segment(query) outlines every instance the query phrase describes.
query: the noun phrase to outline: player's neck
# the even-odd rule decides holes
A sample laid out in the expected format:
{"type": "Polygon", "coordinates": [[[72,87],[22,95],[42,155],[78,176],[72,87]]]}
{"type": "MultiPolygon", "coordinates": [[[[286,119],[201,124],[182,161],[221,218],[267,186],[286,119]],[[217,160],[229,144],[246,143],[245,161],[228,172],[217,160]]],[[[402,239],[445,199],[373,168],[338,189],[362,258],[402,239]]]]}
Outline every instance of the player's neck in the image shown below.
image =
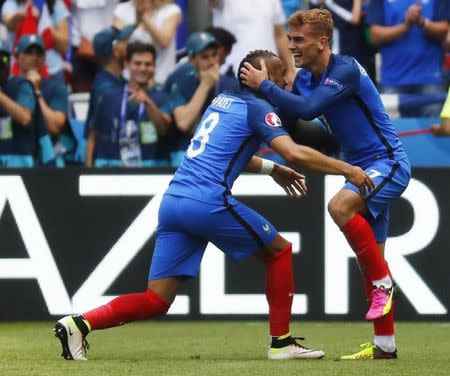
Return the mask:
{"type": "Polygon", "coordinates": [[[331,51],[327,50],[319,56],[314,65],[309,69],[313,76],[314,80],[320,80],[323,75],[326,71],[330,62],[331,58],[331,51]]]}

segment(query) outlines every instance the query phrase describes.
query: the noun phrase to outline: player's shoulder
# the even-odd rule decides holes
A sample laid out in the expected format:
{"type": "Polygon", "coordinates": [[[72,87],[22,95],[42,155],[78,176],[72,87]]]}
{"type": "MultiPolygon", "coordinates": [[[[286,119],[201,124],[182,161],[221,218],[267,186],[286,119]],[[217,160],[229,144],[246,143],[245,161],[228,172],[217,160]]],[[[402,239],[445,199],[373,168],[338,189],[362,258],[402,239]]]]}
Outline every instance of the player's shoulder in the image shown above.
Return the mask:
{"type": "Polygon", "coordinates": [[[273,105],[269,102],[263,97],[252,91],[248,90],[242,90],[242,92],[235,94],[237,96],[241,98],[246,104],[249,109],[256,110],[266,110],[275,111],[273,105]]]}

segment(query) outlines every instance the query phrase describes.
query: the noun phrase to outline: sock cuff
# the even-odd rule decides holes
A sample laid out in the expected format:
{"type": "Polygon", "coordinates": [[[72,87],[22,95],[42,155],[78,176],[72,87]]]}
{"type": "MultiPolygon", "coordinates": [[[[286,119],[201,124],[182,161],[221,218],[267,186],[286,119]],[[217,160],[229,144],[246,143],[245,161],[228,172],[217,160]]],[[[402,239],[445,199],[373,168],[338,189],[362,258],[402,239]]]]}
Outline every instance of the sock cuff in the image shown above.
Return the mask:
{"type": "Polygon", "coordinates": [[[161,308],[161,311],[164,315],[169,310],[170,306],[170,305],[165,302],[159,295],[154,292],[150,290],[146,290],[145,295],[150,299],[155,300],[160,304],[161,308]]]}
{"type": "Polygon", "coordinates": [[[289,243],[284,249],[279,252],[278,252],[274,255],[270,257],[265,259],[265,263],[270,262],[282,256],[287,253],[292,253],[292,243],[289,243]]]}
{"type": "Polygon", "coordinates": [[[356,213],[355,214],[341,229],[341,230],[344,234],[347,233],[351,233],[355,231],[357,231],[367,223],[367,221],[360,214],[356,213]]]}

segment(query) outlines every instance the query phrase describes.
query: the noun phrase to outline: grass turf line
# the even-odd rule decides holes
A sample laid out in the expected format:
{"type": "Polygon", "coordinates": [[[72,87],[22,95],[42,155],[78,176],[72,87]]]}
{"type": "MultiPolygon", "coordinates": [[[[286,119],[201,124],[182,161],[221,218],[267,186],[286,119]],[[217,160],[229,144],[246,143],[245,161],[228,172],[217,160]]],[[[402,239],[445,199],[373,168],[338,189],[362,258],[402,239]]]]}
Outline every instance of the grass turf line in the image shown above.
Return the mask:
{"type": "Polygon", "coordinates": [[[48,376],[76,376],[93,375],[98,376],[155,375],[159,376],[172,375],[249,375],[305,375],[310,376],[321,375],[372,375],[381,376],[412,375],[429,376],[450,375],[450,323],[397,323],[398,361],[333,361],[341,355],[358,351],[360,343],[371,340],[372,336],[371,325],[367,323],[317,322],[294,322],[291,327],[293,335],[306,337],[305,346],[323,349],[326,353],[325,359],[310,361],[270,361],[266,359],[268,338],[266,322],[186,322],[160,321],[128,324],[122,327],[93,333],[87,336],[92,348],[88,353],[89,362],[72,362],[63,360],[60,356],[61,350],[59,341],[53,337],[51,330],[53,323],[46,322],[30,323],[0,323],[0,375],[5,376],[43,375],[48,376]]]}

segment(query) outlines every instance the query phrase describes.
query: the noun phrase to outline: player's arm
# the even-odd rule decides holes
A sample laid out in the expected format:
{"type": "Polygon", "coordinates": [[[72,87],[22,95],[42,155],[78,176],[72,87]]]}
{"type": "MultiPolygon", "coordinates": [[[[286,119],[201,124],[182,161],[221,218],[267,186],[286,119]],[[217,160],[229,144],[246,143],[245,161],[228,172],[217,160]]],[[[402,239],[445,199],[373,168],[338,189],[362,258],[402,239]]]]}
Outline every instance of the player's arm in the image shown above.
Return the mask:
{"type": "Polygon", "coordinates": [[[267,69],[264,60],[261,60],[261,71],[246,62],[241,70],[240,75],[244,84],[255,90],[259,90],[266,98],[286,116],[292,118],[300,118],[304,120],[311,120],[323,114],[328,107],[348,97],[355,91],[359,84],[359,69],[354,65],[349,65],[335,69],[329,74],[329,79],[326,80],[314,90],[308,98],[301,95],[287,92],[268,79],[267,69]]]}
{"type": "Polygon", "coordinates": [[[277,184],[283,188],[288,196],[297,198],[306,196],[307,192],[307,188],[305,182],[305,176],[288,167],[280,165],[272,161],[254,156],[252,158],[244,170],[246,172],[263,174],[267,174],[271,176],[277,184]]]}
{"type": "Polygon", "coordinates": [[[323,154],[305,146],[295,144],[291,138],[286,135],[282,135],[273,139],[270,143],[270,147],[289,163],[301,168],[311,171],[325,173],[325,174],[342,175],[349,181],[359,188],[362,195],[376,186],[371,178],[360,168],[336,159],[328,157],[323,154]]]}

